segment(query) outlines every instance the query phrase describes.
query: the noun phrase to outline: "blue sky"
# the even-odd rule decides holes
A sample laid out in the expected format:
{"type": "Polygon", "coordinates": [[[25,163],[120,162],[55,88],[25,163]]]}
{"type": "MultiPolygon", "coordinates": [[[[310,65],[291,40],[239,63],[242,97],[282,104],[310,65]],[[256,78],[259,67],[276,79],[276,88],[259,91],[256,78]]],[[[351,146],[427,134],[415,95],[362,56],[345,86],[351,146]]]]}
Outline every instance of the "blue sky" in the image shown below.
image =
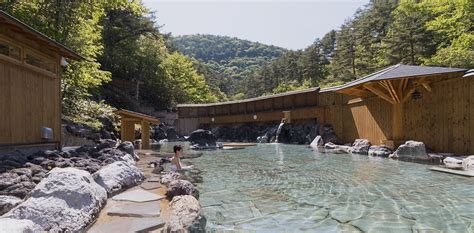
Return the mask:
{"type": "Polygon", "coordinates": [[[163,26],[161,30],[165,32],[170,32],[174,35],[203,34],[225,35],[279,46],[291,49],[303,49],[332,29],[337,29],[343,22],[354,14],[357,9],[367,4],[370,0],[299,0],[295,1],[283,0],[258,0],[254,1],[248,0],[222,0],[218,1],[186,0],[143,0],[144,5],[156,12],[157,23],[163,26]]]}

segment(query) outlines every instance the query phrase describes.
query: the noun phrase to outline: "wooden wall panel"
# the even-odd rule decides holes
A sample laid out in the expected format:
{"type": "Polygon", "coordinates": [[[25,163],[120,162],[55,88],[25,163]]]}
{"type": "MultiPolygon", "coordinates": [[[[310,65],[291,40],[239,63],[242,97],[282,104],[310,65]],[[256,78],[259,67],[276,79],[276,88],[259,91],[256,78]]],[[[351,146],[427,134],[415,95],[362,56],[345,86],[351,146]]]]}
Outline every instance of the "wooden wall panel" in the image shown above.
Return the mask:
{"type": "Polygon", "coordinates": [[[11,112],[11,106],[10,101],[11,91],[11,79],[9,74],[9,70],[6,64],[0,61],[0,144],[5,143],[12,143],[11,126],[11,120],[12,114],[7,114],[11,112]]]}
{"type": "Polygon", "coordinates": [[[53,129],[53,139],[50,141],[60,141],[61,137],[61,131],[60,82],[59,78],[54,78],[25,68],[19,65],[12,64],[8,62],[0,61],[0,129],[2,133],[0,135],[0,144],[24,144],[45,142],[41,137],[41,131],[42,127],[48,127],[53,129]]]}

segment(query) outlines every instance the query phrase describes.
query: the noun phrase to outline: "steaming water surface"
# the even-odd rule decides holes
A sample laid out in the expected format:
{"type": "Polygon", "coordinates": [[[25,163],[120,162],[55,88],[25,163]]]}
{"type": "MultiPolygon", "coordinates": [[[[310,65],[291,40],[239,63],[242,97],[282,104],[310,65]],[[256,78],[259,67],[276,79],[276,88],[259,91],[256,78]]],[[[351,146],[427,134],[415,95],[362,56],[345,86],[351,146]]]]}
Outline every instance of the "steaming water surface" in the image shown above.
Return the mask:
{"type": "Polygon", "coordinates": [[[264,144],[242,150],[224,151],[204,151],[202,157],[186,160],[202,171],[194,176],[201,183],[195,183],[200,192],[200,201],[207,219],[207,230],[239,230],[265,232],[285,231],[356,232],[474,232],[474,178],[469,178],[430,171],[426,165],[358,155],[322,154],[313,151],[305,146],[274,144],[264,144]]]}

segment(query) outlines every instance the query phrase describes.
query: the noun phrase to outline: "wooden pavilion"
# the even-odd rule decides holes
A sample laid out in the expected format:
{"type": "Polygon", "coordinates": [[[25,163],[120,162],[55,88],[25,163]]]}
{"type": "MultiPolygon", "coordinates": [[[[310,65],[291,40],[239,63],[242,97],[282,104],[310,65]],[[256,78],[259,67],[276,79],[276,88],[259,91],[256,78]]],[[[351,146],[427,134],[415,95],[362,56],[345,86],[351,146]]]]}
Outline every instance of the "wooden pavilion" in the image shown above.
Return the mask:
{"type": "Polygon", "coordinates": [[[430,84],[436,81],[436,78],[441,78],[451,74],[460,75],[466,71],[466,69],[449,68],[439,67],[417,66],[398,64],[340,86],[334,89],[335,92],[363,98],[367,98],[373,95],[377,96],[389,103],[392,107],[392,134],[390,139],[384,143],[393,146],[402,144],[404,140],[403,130],[404,114],[404,103],[413,97],[417,98],[420,94],[418,89],[422,88],[428,92],[434,92],[430,84]]]}
{"type": "Polygon", "coordinates": [[[121,109],[123,110],[117,110],[115,113],[121,117],[121,141],[128,141],[135,142],[135,125],[138,124],[141,126],[141,140],[142,144],[141,149],[150,149],[150,124],[160,124],[160,120],[151,116],[140,113],[121,109]]]}
{"type": "Polygon", "coordinates": [[[83,60],[81,56],[4,12],[0,11],[0,150],[43,148],[60,148],[61,140],[61,61],[65,58],[76,60],[83,60]]]}

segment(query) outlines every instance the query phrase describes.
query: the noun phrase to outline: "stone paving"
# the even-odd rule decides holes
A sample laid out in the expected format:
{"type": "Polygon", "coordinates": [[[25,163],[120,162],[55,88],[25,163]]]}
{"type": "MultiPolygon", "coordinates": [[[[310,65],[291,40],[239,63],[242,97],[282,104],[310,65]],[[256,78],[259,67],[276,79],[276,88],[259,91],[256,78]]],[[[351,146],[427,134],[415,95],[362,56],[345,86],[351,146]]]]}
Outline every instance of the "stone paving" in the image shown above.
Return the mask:
{"type": "Polygon", "coordinates": [[[166,187],[157,182],[160,177],[151,173],[152,169],[146,166],[149,160],[157,159],[153,157],[143,156],[137,165],[145,174],[147,178],[141,185],[131,188],[108,199],[107,203],[94,224],[86,231],[91,233],[98,232],[163,232],[165,223],[168,219],[169,211],[168,202],[165,197],[166,187]]]}

